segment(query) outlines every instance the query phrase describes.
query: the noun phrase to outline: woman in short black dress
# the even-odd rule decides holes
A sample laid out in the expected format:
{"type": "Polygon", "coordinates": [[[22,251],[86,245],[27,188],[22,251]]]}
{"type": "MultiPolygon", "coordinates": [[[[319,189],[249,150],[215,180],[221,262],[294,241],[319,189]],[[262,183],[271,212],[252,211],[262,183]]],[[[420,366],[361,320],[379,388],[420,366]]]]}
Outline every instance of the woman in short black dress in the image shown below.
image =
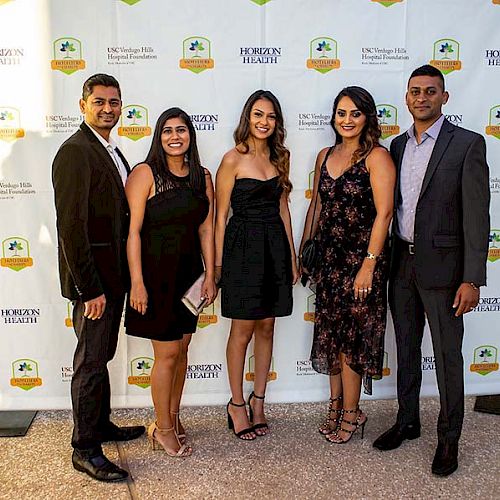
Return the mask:
{"type": "Polygon", "coordinates": [[[155,449],[157,443],[171,456],[182,457],[191,454],[191,448],[186,445],[184,428],[179,420],[179,407],[186,374],[188,346],[197,323],[197,318],[181,302],[182,296],[203,271],[203,261],[206,271],[202,292],[210,304],[215,298],[213,220],[213,187],[209,172],[201,166],[197,148],[195,130],[188,115],[178,108],[170,108],[161,115],[157,122],[150,150],[144,163],[137,165],[129,176],[126,187],[126,192],[131,214],[130,230],[127,245],[127,254],[131,277],[130,298],[126,313],[126,334],[152,339],[155,361],[151,374],[151,391],[157,419],[149,428],[149,437],[155,449]]]}
{"type": "Polygon", "coordinates": [[[318,429],[330,442],[345,443],[360,426],[363,430],[367,417],[358,407],[362,379],[365,384],[365,391],[371,395],[371,378],[382,374],[384,337],[386,324],[386,286],[388,275],[388,255],[387,242],[388,228],[392,217],[395,169],[389,154],[379,143],[380,132],[374,100],[367,91],[359,87],[347,87],[340,92],[334,103],[331,123],[336,135],[336,146],[323,149],[317,156],[313,197],[308,213],[301,245],[309,237],[313,221],[318,221],[312,232],[318,244],[318,268],[313,277],[317,285],[314,337],[311,355],[312,366],[316,371],[330,376],[330,402],[326,422],[318,429]]]}
{"type": "Polygon", "coordinates": [[[275,318],[292,314],[292,286],[298,277],[288,202],[291,185],[289,178],[289,152],[284,145],[285,133],[281,108],[277,99],[270,91],[258,90],[249,97],[243,109],[239,124],[234,134],[235,147],[225,154],[217,173],[216,187],[217,207],[215,238],[216,242],[216,265],[222,267],[222,315],[232,319],[231,328],[226,351],[231,397],[227,407],[229,426],[240,439],[251,440],[268,433],[269,429],[264,413],[264,398],[272,353],[275,318]],[[255,340],[254,349],[255,370],[254,389],[248,399],[250,421],[246,412],[242,386],[246,349],[253,336],[255,340]],[[230,206],[234,212],[226,228],[226,223],[230,206]]]}

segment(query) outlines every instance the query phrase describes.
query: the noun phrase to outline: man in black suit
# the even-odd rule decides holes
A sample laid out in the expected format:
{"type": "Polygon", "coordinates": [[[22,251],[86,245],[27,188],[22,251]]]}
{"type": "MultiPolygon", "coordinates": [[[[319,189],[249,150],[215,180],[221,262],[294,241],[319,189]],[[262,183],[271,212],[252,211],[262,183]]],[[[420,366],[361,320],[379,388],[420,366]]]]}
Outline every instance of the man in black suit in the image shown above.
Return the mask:
{"type": "Polygon", "coordinates": [[[397,387],[399,409],[396,424],[374,441],[374,447],[384,451],[397,448],[407,439],[420,437],[419,396],[422,377],[421,366],[421,344],[426,316],[431,330],[441,408],[437,424],[438,444],[432,465],[432,473],[446,477],[458,468],[458,445],[464,414],[464,387],[462,347],[463,333],[463,314],[470,312],[479,302],[479,287],[486,284],[486,265],[489,231],[489,178],[484,137],[480,135],[453,125],[444,118],[441,109],[448,99],[443,76],[436,68],[426,65],[415,70],[409,79],[406,102],[414,121],[413,127],[393,141],[390,149],[398,174],[395,196],[395,213],[393,223],[393,248],[389,295],[396,337],[398,362],[397,387]]]}
{"type": "Polygon", "coordinates": [[[74,468],[102,481],[120,481],[128,478],[128,473],[108,460],[104,455],[101,446],[101,442],[134,439],[144,432],[144,426],[118,427],[110,421],[110,388],[107,364],[115,354],[125,295],[129,283],[126,248],[129,220],[128,206],[124,189],[129,167],[124,157],[110,138],[110,132],[119,120],[121,109],[121,96],[119,84],[114,77],[96,73],[84,83],[80,109],[85,118],[79,130],[61,146],[54,160],[52,173],[57,219],[59,266],[62,295],[74,302],[73,323],[78,341],[74,356],[71,390],[74,426],[72,439],[74,468]]]}

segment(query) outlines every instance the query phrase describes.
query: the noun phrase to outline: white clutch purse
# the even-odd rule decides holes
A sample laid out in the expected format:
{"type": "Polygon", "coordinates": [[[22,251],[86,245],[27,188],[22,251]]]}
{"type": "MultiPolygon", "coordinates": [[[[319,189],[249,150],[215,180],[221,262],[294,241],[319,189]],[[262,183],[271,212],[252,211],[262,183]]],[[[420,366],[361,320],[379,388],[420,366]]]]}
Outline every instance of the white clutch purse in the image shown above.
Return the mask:
{"type": "Polygon", "coordinates": [[[189,310],[193,315],[198,316],[201,312],[207,303],[207,299],[201,296],[202,288],[203,283],[205,278],[205,273],[203,272],[185,293],[181,299],[183,303],[189,310]]]}

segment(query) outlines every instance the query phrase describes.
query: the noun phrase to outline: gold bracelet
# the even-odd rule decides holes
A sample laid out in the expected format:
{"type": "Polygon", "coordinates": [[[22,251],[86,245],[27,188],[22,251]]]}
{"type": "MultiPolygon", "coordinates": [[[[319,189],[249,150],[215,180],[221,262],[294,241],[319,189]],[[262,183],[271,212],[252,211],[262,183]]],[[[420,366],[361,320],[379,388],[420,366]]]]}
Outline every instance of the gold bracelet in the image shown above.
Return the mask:
{"type": "Polygon", "coordinates": [[[375,260],[379,257],[378,256],[368,251],[366,257],[364,258],[371,260],[375,260]]]}

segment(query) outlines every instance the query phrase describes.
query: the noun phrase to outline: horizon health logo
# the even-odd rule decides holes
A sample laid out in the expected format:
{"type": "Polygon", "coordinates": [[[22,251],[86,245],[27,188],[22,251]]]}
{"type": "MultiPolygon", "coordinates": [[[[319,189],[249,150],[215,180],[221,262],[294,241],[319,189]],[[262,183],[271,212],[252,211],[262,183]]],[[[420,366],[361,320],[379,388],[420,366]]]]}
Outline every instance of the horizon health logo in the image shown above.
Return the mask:
{"type": "Polygon", "coordinates": [[[32,359],[23,358],[12,361],[12,377],[10,380],[10,385],[27,391],[42,385],[42,380],[39,376],[38,363],[32,359]]]}
{"type": "Polygon", "coordinates": [[[381,128],[382,136],[381,134],[382,139],[386,139],[394,135],[398,135],[400,132],[400,128],[398,125],[398,111],[396,107],[392,105],[388,104],[376,104],[377,113],[377,117],[381,128]]]}
{"type": "Polygon", "coordinates": [[[315,302],[316,296],[313,292],[313,294],[309,295],[306,300],[306,312],[304,312],[304,321],[313,322],[314,324],[315,318],[315,302]]]}
{"type": "Polygon", "coordinates": [[[489,240],[488,261],[494,262],[500,258],[500,229],[490,229],[489,240]]]}
{"type": "Polygon", "coordinates": [[[218,320],[217,314],[216,316],[215,312],[215,304],[213,303],[203,309],[198,318],[197,327],[200,328],[204,328],[212,324],[216,324],[218,320]]]}
{"type": "Polygon", "coordinates": [[[68,301],[67,304],[67,315],[65,319],[65,326],[69,328],[73,328],[72,313],[73,309],[73,305],[71,301],[68,301]]]}
{"type": "Polygon", "coordinates": [[[495,4],[500,5],[500,0],[492,0],[492,3],[495,4]]]}
{"type": "Polygon", "coordinates": [[[7,267],[15,271],[19,271],[27,267],[33,266],[33,260],[30,255],[29,243],[27,239],[15,236],[17,237],[10,237],[2,241],[2,256],[0,260],[0,267],[7,267]]]}
{"type": "Polygon", "coordinates": [[[3,140],[7,142],[12,142],[25,136],[25,131],[21,128],[20,111],[16,108],[4,106],[6,107],[0,107],[0,140],[3,140]]]}
{"type": "Polygon", "coordinates": [[[78,39],[70,37],[65,37],[57,39],[53,43],[53,54],[54,58],[51,62],[51,70],[58,70],[68,75],[69,75],[79,70],[85,69],[86,65],[82,57],[82,44],[78,39]]]}
{"type": "Polygon", "coordinates": [[[151,381],[151,371],[154,364],[154,358],[148,357],[138,357],[131,360],[130,365],[130,374],[131,374],[128,378],[128,385],[135,385],[144,389],[149,388],[151,381]]]}
{"type": "Polygon", "coordinates": [[[496,105],[491,108],[489,112],[489,123],[486,129],[486,134],[500,139],[500,105],[496,105]]]}
{"type": "Polygon", "coordinates": [[[445,75],[456,70],[461,70],[462,66],[461,62],[459,58],[460,52],[460,47],[458,42],[452,39],[441,39],[434,42],[433,53],[433,58],[430,62],[430,64],[440,70],[445,75]]]}
{"type": "Polygon", "coordinates": [[[180,61],[179,65],[181,69],[187,69],[197,74],[208,69],[214,69],[214,61],[211,56],[211,43],[208,38],[200,36],[187,37],[183,42],[183,57],[180,61]]]}
{"type": "Polygon", "coordinates": [[[120,0],[123,2],[129,5],[135,5],[135,4],[140,2],[142,0],[120,0]]]}
{"type": "Polygon", "coordinates": [[[12,0],[0,0],[0,6],[1,6],[11,1],[14,1],[12,0]]]}
{"type": "MultiPolygon", "coordinates": [[[[252,383],[255,379],[254,366],[254,355],[251,355],[248,360],[248,367],[249,371],[245,375],[245,380],[252,383]]],[[[267,381],[270,382],[276,380],[278,376],[274,366],[274,357],[272,357],[270,371],[268,372],[267,381]]]]}
{"type": "Polygon", "coordinates": [[[470,371],[478,373],[483,376],[485,376],[494,371],[499,371],[498,354],[498,350],[495,346],[489,345],[483,345],[475,348],[474,353],[473,362],[470,366],[470,371]]]}
{"type": "Polygon", "coordinates": [[[313,69],[323,74],[324,74],[334,69],[340,68],[340,61],[338,58],[338,44],[333,38],[327,37],[319,37],[310,41],[310,56],[307,60],[306,67],[309,69],[313,69]]]}
{"type": "Polygon", "coordinates": [[[260,6],[264,5],[272,0],[250,0],[254,3],[260,6]]]}
{"type": "Polygon", "coordinates": [[[141,105],[136,104],[123,107],[120,119],[120,125],[118,128],[118,135],[136,141],[151,135],[151,127],[149,127],[149,119],[148,121],[149,114],[147,108],[141,105]]]}
{"type": "Polygon", "coordinates": [[[397,3],[401,3],[405,0],[372,0],[370,1],[378,3],[386,7],[389,7],[397,3]]]}

